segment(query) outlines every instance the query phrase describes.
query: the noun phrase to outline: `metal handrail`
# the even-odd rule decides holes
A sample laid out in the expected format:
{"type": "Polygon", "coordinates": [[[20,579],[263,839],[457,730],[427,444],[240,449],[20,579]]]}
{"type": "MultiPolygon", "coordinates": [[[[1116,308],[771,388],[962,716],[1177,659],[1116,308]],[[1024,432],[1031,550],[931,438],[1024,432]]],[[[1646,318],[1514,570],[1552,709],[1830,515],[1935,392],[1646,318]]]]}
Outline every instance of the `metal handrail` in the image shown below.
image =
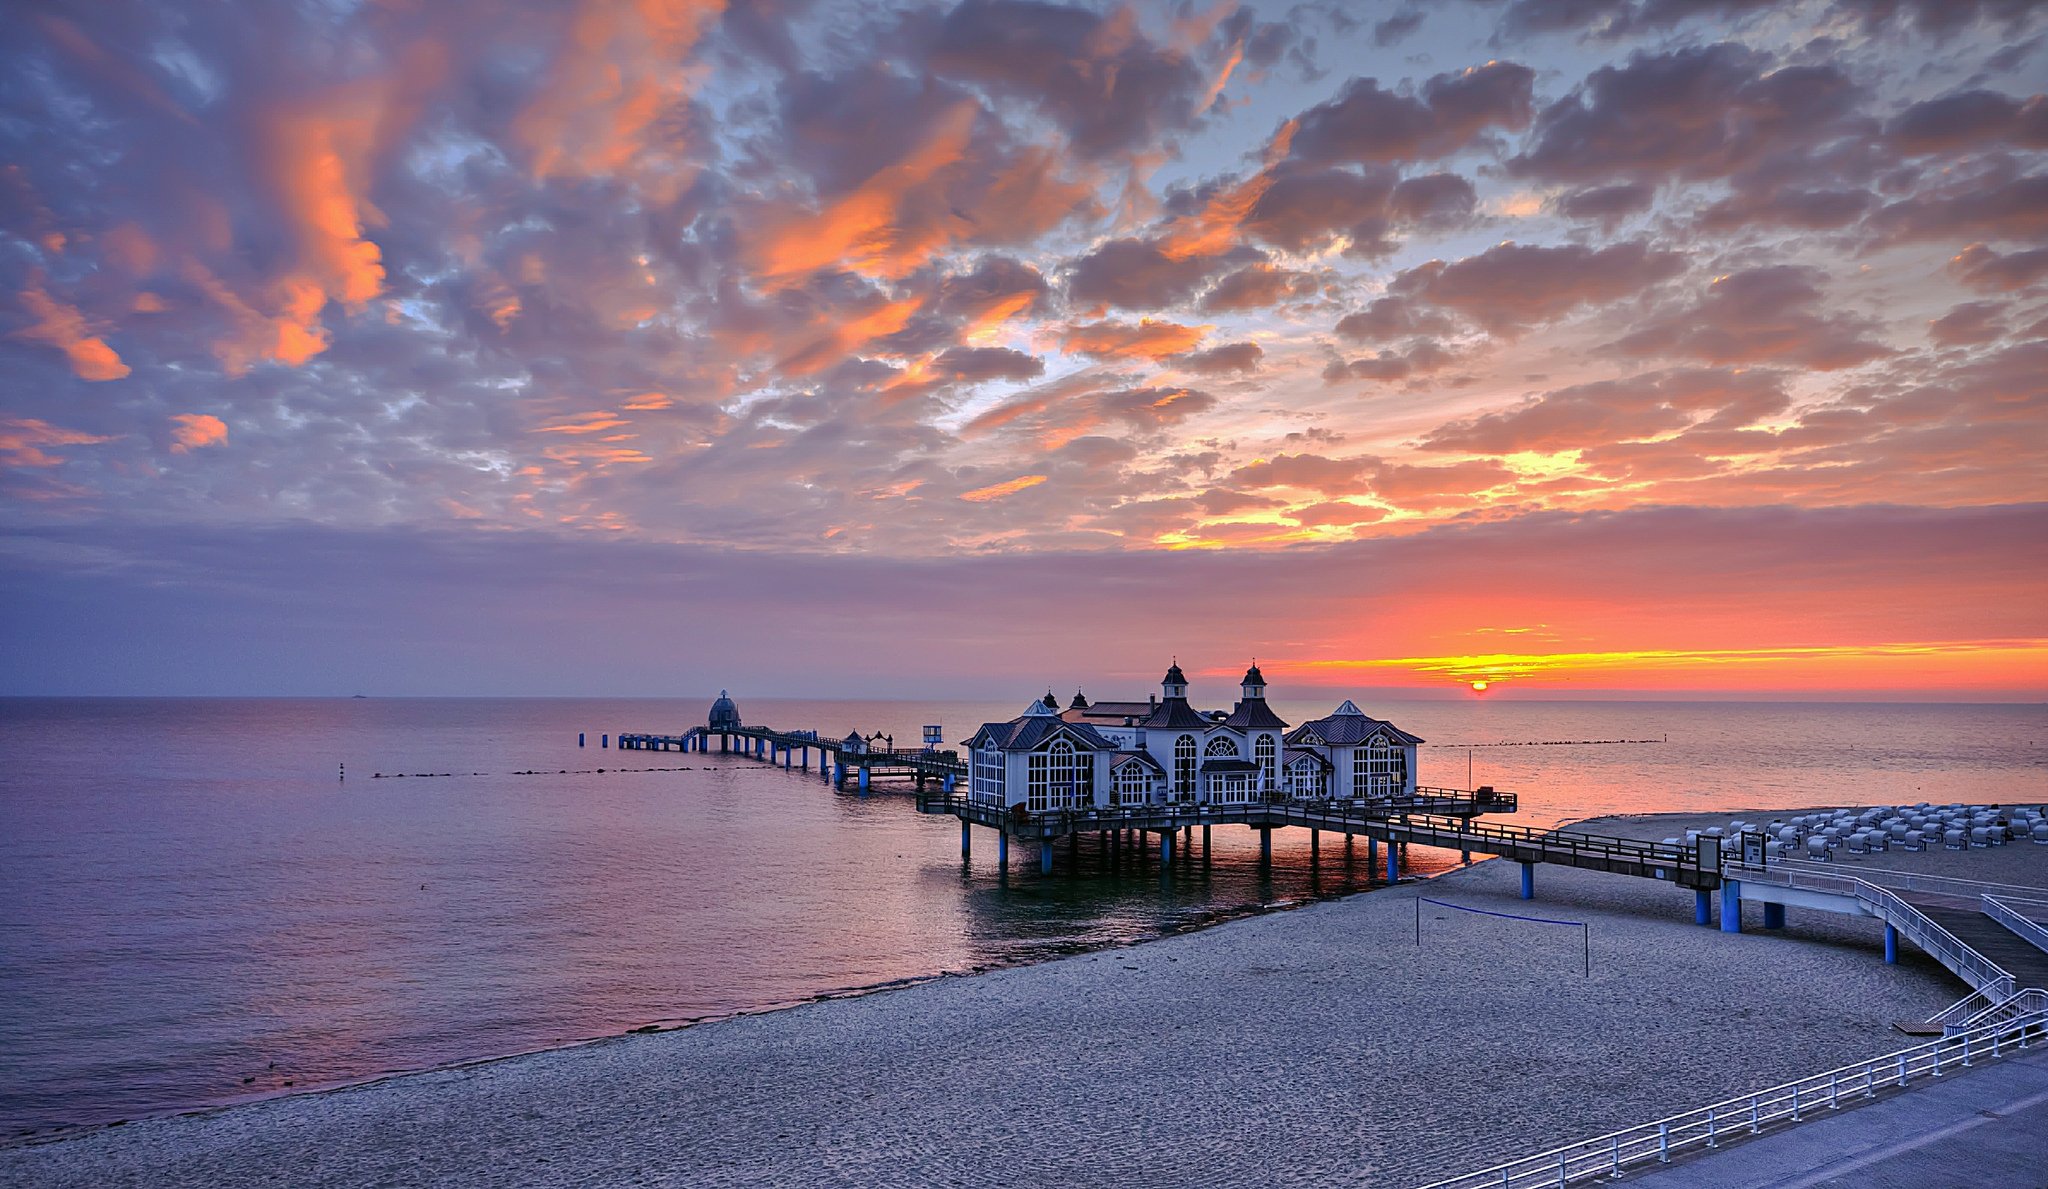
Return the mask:
{"type": "Polygon", "coordinates": [[[1855,876],[1776,866],[1756,867],[1731,863],[1724,872],[1728,878],[1851,896],[1870,907],[1872,912],[1973,987],[2007,995],[2016,988],[2013,976],[1890,889],[1855,876]]]}
{"type": "MultiPolygon", "coordinates": [[[[1854,878],[1897,889],[1963,896],[1973,899],[1986,893],[1998,894],[2024,899],[2048,899],[2048,888],[1927,875],[1897,869],[1862,867],[1854,878]]],[[[1816,874],[1840,874],[1840,865],[1781,858],[1771,860],[1768,867],[1807,871],[1816,874]]]]}
{"type": "Polygon", "coordinates": [[[2037,948],[2048,953],[2048,927],[2012,907],[2014,903],[2048,904],[2044,901],[1998,896],[1986,893],[1979,899],[1984,913],[2037,948]]]}
{"type": "Polygon", "coordinates": [[[1578,1141],[1479,1171],[1429,1183],[1425,1189],[1540,1189],[1618,1173],[1629,1167],[1650,1162],[1669,1163],[1673,1153],[1692,1147],[1717,1148],[1724,1141],[1782,1122],[1795,1124],[1814,1111],[1836,1108],[1843,1097],[1871,1098],[1881,1089],[1903,1087],[1918,1076],[1942,1077],[1944,1069],[1971,1066],[1977,1058],[2004,1056],[2005,1051],[2048,1040],[2048,1011],[2036,1011],[1854,1064],[1605,1135],[1578,1141]]]}

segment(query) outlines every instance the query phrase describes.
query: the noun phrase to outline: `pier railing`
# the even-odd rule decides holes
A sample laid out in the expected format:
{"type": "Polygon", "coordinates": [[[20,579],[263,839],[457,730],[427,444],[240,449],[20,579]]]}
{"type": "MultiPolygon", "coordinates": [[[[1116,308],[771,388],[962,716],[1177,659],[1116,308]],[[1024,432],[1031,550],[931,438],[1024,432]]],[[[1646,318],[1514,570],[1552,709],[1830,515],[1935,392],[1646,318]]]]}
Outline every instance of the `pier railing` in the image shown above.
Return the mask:
{"type": "Polygon", "coordinates": [[[1871,1098],[1923,1078],[1935,1078],[2048,1040],[2048,1011],[2035,1011],[1836,1069],[1612,1133],[1555,1147],[1537,1154],[1458,1177],[1432,1182],[1422,1189],[1540,1189],[1616,1175],[1642,1164],[1666,1163],[1685,1151],[1711,1149],[1770,1128],[1795,1124],[1812,1115],[1834,1109],[1845,1099],[1871,1098]]]}
{"type": "Polygon", "coordinates": [[[1993,999],[2010,995],[2015,989],[2015,977],[1892,890],[1856,876],[1777,865],[1758,867],[1731,864],[1725,873],[1729,878],[1851,897],[1862,903],[1876,916],[1970,985],[1993,999]]]}
{"type": "Polygon", "coordinates": [[[2048,919],[2048,900],[2033,899],[1987,893],[1980,897],[1980,903],[1985,914],[2035,947],[2048,953],[2048,927],[2041,922],[2048,919]],[[2029,906],[2023,910],[2020,905],[2029,906]]]}

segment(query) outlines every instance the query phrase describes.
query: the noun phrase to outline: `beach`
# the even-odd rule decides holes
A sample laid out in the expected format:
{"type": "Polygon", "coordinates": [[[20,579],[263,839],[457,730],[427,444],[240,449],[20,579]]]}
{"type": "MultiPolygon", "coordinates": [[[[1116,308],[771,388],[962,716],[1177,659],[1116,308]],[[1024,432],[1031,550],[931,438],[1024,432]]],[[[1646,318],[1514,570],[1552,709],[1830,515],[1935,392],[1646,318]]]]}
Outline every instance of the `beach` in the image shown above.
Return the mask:
{"type": "MultiPolygon", "coordinates": [[[[889,1184],[1026,1184],[1117,1179],[1140,1184],[1404,1184],[1450,1175],[1902,1046],[1892,1021],[1927,1017],[1964,993],[1960,983],[1916,950],[1885,966],[1877,921],[1793,910],[1785,929],[1765,932],[1755,905],[1740,936],[1694,925],[1691,892],[1653,881],[1539,866],[1534,901],[1519,900],[1516,865],[1486,860],[1435,879],[1235,921],[1157,941],[853,998],[95,1131],[0,1151],[0,1178],[11,1184],[889,1184]],[[1423,903],[1417,947],[1417,894],[1487,911],[1587,924],[1593,970],[1583,974],[1579,929],[1470,914],[1423,903]]],[[[1968,877],[2048,883],[2048,848],[1885,855],[1884,862],[1968,877]]],[[[1654,838],[1726,816],[1666,815],[1585,822],[1587,829],[1654,838]]]]}

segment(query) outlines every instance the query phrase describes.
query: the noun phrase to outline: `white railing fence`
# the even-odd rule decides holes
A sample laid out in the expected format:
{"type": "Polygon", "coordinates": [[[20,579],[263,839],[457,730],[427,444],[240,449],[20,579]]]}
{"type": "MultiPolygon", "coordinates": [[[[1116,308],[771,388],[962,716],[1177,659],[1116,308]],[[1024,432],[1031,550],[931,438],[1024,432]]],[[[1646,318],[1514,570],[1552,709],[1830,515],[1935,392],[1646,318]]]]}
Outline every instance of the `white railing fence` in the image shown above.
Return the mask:
{"type": "Polygon", "coordinates": [[[1981,896],[1982,911],[1987,915],[2037,948],[2048,953],[2048,927],[2040,923],[2048,918],[2048,901],[1987,893],[1981,896]]]}
{"type": "Polygon", "coordinates": [[[1812,869],[1806,865],[1795,867],[1776,865],[1761,868],[1730,864],[1726,871],[1728,878],[1854,897],[1909,941],[1932,956],[1974,988],[2002,997],[2015,990],[2013,976],[1890,889],[1858,877],[1812,869]]]}
{"type": "Polygon", "coordinates": [[[2048,1041],[2048,1010],[2036,1010],[1876,1058],[1613,1133],[1573,1143],[1470,1174],[1429,1183],[1424,1189],[1545,1189],[1599,1176],[1610,1176],[1644,1163],[1668,1163],[1674,1155],[1690,1149],[1709,1149],[1769,1127],[1798,1122],[1814,1112],[1835,1109],[1843,1100],[1874,1097],[1878,1092],[1903,1087],[1920,1078],[1945,1076],[1946,1072],[2048,1041]]]}

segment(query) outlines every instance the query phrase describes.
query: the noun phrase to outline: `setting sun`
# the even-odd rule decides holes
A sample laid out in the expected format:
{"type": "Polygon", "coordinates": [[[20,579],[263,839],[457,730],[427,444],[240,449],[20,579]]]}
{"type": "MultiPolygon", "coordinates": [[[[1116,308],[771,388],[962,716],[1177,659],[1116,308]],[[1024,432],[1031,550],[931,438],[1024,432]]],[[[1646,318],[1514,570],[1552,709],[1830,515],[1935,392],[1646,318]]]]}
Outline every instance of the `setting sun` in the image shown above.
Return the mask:
{"type": "Polygon", "coordinates": [[[1485,692],[1489,686],[1489,682],[1482,680],[1475,680],[1470,683],[1471,689],[1476,692],[1485,692]]]}

